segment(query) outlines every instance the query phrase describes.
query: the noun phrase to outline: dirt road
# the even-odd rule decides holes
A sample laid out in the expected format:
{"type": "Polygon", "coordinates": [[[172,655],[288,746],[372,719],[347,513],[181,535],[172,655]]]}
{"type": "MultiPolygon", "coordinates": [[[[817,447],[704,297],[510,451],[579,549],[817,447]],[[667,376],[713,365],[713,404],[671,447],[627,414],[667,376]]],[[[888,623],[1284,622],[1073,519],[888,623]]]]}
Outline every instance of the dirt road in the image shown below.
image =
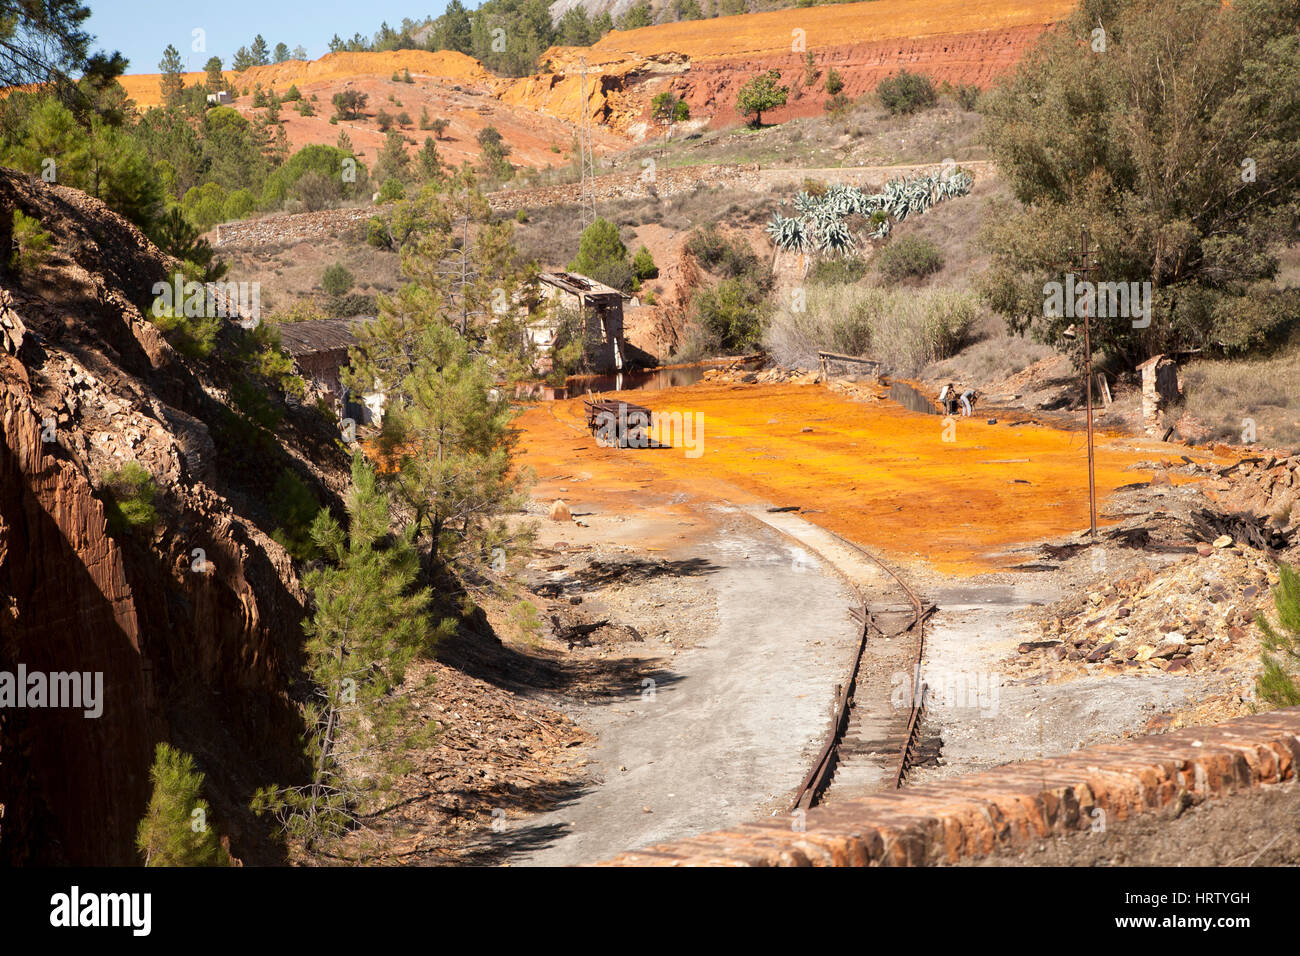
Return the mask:
{"type": "MultiPolygon", "coordinates": [[[[673,560],[706,559],[716,569],[705,579],[715,601],[716,623],[709,635],[672,659],[670,680],[630,689],[618,702],[580,707],[570,714],[599,737],[592,768],[602,782],[555,811],[515,826],[507,836],[519,848],[514,865],[565,865],[595,861],[625,849],[712,830],[783,809],[826,730],[834,689],[856,646],[856,629],[846,613],[852,596],[839,577],[802,547],[741,513],[718,515],[717,524],[690,544],[664,555],[673,560]]],[[[602,524],[593,517],[592,529],[600,533],[602,524]]]]}

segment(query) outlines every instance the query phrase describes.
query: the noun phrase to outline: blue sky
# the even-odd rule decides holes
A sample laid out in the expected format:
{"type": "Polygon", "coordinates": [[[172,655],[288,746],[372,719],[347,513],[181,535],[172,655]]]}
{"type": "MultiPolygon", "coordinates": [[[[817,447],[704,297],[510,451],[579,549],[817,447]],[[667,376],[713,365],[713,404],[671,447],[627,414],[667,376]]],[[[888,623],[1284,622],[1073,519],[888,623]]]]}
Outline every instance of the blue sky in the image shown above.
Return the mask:
{"type": "Polygon", "coordinates": [[[405,16],[415,20],[442,13],[446,0],[308,0],[222,0],[216,2],[141,0],[84,0],[92,11],[87,30],[97,37],[96,49],[119,50],[130,60],[129,73],[154,73],[168,43],[175,45],[190,70],[201,70],[209,56],[220,55],[228,69],[234,50],[248,45],[256,34],[261,33],[271,48],[283,40],[291,49],[301,43],[313,59],[328,53],[327,43],[335,33],[346,38],[358,32],[371,37],[385,19],[395,28],[405,16]],[[205,30],[205,53],[192,50],[194,28],[205,30]]]}

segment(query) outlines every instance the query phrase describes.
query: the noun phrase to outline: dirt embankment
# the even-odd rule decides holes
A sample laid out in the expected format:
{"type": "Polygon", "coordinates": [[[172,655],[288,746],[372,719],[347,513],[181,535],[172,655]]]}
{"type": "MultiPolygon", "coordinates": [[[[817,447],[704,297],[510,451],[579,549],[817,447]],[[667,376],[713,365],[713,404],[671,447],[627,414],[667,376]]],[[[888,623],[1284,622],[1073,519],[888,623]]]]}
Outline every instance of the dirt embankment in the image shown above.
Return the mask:
{"type": "MultiPolygon", "coordinates": [[[[512,151],[511,162],[535,168],[567,163],[574,130],[562,111],[550,112],[516,104],[498,92],[511,86],[511,81],[498,80],[473,58],[451,51],[404,50],[373,53],[335,53],[310,62],[296,60],[224,74],[236,99],[229,105],[251,120],[265,114],[265,108],[253,108],[252,91],[259,86],[282,96],[294,85],[315,110],[312,116],[301,116],[296,101],[281,104],[280,121],[292,150],[311,144],[334,145],[345,131],[362,161],[372,165],[387,136],[377,121],[381,109],[396,120],[406,113],[409,122],[395,124],[408,140],[408,151],[413,153],[433,132],[419,128],[422,114],[451,123],[436,143],[442,160],[454,165],[478,159],[481,150],[476,137],[487,126],[496,128],[512,151]],[[363,93],[369,98],[360,118],[331,123],[333,95],[347,91],[363,93]],[[393,81],[409,72],[412,82],[393,81]]],[[[121,78],[128,95],[142,108],[161,105],[159,74],[141,74],[121,78]]],[[[623,142],[600,127],[601,117],[596,114],[595,149],[605,151],[623,142]]],[[[186,85],[202,84],[206,78],[203,73],[184,74],[186,85]]]]}
{"type": "Polygon", "coordinates": [[[255,787],[299,778],[301,721],[288,693],[299,673],[296,637],[304,597],[289,555],[269,537],[276,525],[265,504],[276,479],[287,470],[298,476],[321,502],[337,507],[347,465],[327,421],[302,406],[288,406],[276,437],[253,453],[237,428],[225,393],[176,352],[141,312],[172,265],[137,229],[85,194],[0,170],[0,218],[17,209],[38,219],[55,240],[50,261],[21,280],[0,272],[0,324],[4,329],[0,368],[0,668],[7,671],[103,673],[102,714],[93,718],[74,708],[6,708],[0,719],[0,802],[3,806],[0,858],[9,864],[127,864],[138,862],[133,840],[150,792],[148,772],[156,742],[167,741],[194,755],[207,777],[205,793],[235,856],[250,862],[271,862],[275,843],[246,809],[255,787]],[[157,524],[110,536],[100,488],[104,472],[136,461],[157,484],[157,524]]]}
{"type": "Polygon", "coordinates": [[[971,84],[984,88],[1013,67],[1023,53],[1046,28],[1045,24],[941,36],[812,47],[816,71],[811,85],[805,85],[804,53],[791,53],[709,60],[693,64],[690,72],[672,81],[673,91],[686,100],[693,116],[708,116],[710,127],[732,126],[746,120],[734,107],[740,87],[762,71],[776,68],[781,74],[783,84],[792,87],[786,106],[764,114],[764,122],[782,122],[795,117],[823,115],[827,98],[825,84],[829,69],[835,69],[844,81],[843,95],[853,99],[872,92],[880,81],[902,69],[926,74],[937,83],[947,82],[955,86],[971,84]]]}
{"type": "Polygon", "coordinates": [[[785,10],[662,25],[608,34],[590,48],[552,48],[542,59],[542,75],[517,81],[500,95],[509,102],[575,121],[581,116],[580,61],[586,59],[588,103],[593,118],[636,140],[650,134],[649,103],[654,94],[670,89],[688,102],[693,120],[707,120],[711,126],[733,125],[744,119],[733,109],[738,88],[762,71],[776,68],[792,91],[787,105],[764,116],[774,121],[822,113],[827,72],[834,67],[844,80],[844,94],[852,98],[872,91],[881,79],[903,68],[930,75],[936,82],[985,86],[1012,66],[1043,31],[1066,16],[1074,5],[1068,0],[1034,0],[1030,2],[941,0],[876,0],[872,2],[785,10]],[[805,55],[811,52],[815,66],[811,83],[805,83],[805,55]]]}

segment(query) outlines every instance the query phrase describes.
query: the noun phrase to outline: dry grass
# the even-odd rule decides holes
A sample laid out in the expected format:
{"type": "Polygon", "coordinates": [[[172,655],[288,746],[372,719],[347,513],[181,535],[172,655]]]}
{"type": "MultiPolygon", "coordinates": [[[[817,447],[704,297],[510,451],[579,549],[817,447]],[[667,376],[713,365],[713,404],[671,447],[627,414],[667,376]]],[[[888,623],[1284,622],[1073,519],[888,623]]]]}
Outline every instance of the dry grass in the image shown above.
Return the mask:
{"type": "Polygon", "coordinates": [[[978,383],[984,386],[1002,381],[1056,352],[1049,346],[1006,331],[1005,322],[999,317],[987,313],[977,321],[972,331],[970,344],[955,355],[930,364],[923,369],[922,377],[932,381],[945,380],[978,383]]]}
{"type": "MultiPolygon", "coordinates": [[[[766,223],[777,203],[776,197],[758,197],[752,192],[714,187],[701,187],[691,192],[663,199],[641,197],[597,203],[597,214],[619,226],[624,242],[631,243],[636,225],[657,224],[676,232],[683,232],[707,223],[720,222],[733,227],[766,223]]],[[[543,267],[562,268],[576,255],[581,235],[581,216],[576,204],[531,207],[525,211],[529,221],[515,227],[516,244],[525,259],[536,259],[543,267]]]]}
{"type": "Polygon", "coordinates": [[[661,167],[687,166],[708,163],[759,163],[765,167],[840,167],[932,163],[947,157],[959,161],[989,158],[979,139],[982,120],[978,113],[966,111],[945,99],[939,107],[906,116],[890,116],[867,98],[840,120],[822,116],[797,118],[756,130],[743,126],[705,132],[692,137],[682,137],[670,143],[656,142],[628,152],[636,166],[643,157],[652,156],[661,167]]]}
{"type": "Polygon", "coordinates": [[[1293,343],[1290,347],[1270,357],[1250,360],[1204,360],[1191,363],[1182,371],[1185,411],[1209,429],[1209,437],[1235,443],[1241,443],[1246,419],[1253,420],[1258,443],[1269,448],[1300,449],[1300,356],[1300,343],[1293,343]]]}
{"type": "Polygon", "coordinates": [[[858,284],[809,287],[805,312],[780,312],[770,323],[765,342],[775,359],[783,365],[815,368],[819,349],[879,359],[895,374],[913,375],[926,365],[951,354],[965,342],[976,318],[977,307],[972,294],[947,290],[890,291],[858,284]]]}

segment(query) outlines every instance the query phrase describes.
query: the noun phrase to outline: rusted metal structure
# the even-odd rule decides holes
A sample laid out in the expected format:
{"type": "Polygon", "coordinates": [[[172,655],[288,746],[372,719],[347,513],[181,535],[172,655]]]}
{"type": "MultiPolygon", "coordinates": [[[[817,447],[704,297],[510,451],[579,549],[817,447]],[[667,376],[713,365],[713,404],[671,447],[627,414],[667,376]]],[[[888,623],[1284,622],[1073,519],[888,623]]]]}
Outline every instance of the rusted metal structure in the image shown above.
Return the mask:
{"type": "Polygon", "coordinates": [[[652,412],[647,408],[620,400],[602,399],[585,400],[587,427],[597,439],[598,443],[605,447],[634,448],[648,448],[651,443],[652,412]]]}

